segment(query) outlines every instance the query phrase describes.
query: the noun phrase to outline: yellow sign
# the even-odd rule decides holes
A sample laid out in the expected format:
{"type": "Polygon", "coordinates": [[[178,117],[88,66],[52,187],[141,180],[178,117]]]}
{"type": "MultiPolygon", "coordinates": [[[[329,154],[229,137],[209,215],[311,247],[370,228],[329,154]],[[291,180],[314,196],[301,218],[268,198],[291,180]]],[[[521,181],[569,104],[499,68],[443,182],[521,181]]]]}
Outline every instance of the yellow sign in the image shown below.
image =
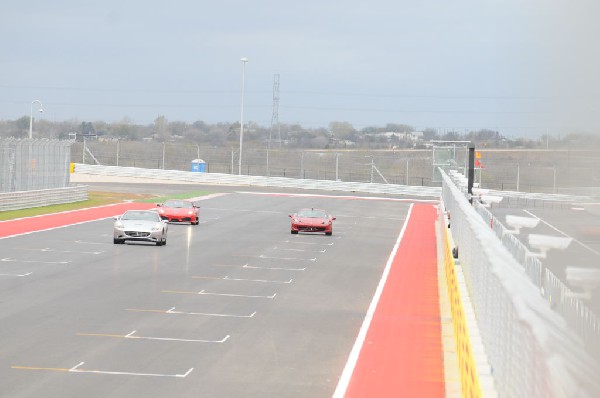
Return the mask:
{"type": "Polygon", "coordinates": [[[480,152],[476,152],[475,155],[476,158],[479,159],[481,158],[481,154],[480,152]]]}

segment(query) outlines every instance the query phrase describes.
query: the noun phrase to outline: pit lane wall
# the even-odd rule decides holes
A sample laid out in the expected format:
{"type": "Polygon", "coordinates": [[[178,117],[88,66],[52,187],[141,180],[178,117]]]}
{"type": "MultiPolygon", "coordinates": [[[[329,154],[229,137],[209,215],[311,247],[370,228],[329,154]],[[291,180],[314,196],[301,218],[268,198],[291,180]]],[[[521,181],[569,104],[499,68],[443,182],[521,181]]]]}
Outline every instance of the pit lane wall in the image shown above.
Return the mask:
{"type": "Polygon", "coordinates": [[[473,349],[473,345],[469,330],[477,331],[477,326],[473,316],[473,312],[466,291],[464,277],[458,263],[454,258],[451,250],[455,247],[448,229],[449,221],[445,213],[439,212],[439,232],[443,240],[443,260],[452,319],[461,385],[462,396],[475,398],[497,396],[490,368],[483,350],[479,350],[479,361],[476,360],[476,355],[473,349]],[[485,390],[481,387],[480,378],[484,378],[485,390]]]}
{"type": "Polygon", "coordinates": [[[600,397],[600,370],[596,361],[585,351],[583,342],[561,316],[552,310],[525,272],[471,205],[463,193],[443,171],[442,204],[445,213],[450,215],[449,228],[447,223],[440,223],[446,227],[445,264],[462,381],[463,396],[482,396],[497,395],[503,397],[600,397]],[[458,259],[454,262],[452,248],[458,248],[458,259]],[[488,392],[488,382],[493,383],[492,393],[488,392]]]}

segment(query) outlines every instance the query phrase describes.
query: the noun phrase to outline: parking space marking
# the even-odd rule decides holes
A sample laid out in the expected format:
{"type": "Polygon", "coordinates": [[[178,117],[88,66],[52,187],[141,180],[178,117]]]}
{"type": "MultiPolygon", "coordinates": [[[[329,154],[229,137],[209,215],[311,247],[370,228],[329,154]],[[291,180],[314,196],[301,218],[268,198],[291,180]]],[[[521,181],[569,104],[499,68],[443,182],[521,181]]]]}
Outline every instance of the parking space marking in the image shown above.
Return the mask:
{"type": "Polygon", "coordinates": [[[272,249],[274,250],[289,251],[301,252],[318,253],[324,253],[328,250],[327,249],[317,250],[318,251],[302,249],[290,248],[280,248],[276,246],[272,249]]]}
{"type": "Polygon", "coordinates": [[[211,343],[224,343],[229,339],[230,335],[226,335],[225,337],[220,340],[193,339],[172,338],[162,337],[157,337],[139,336],[133,335],[137,332],[135,330],[126,335],[109,334],[97,333],[75,333],[79,336],[107,337],[113,338],[130,339],[150,340],[167,341],[188,342],[211,343]]]}
{"type": "MultiPolygon", "coordinates": [[[[325,243],[317,242],[307,242],[288,240],[286,240],[282,242],[285,243],[303,244],[308,245],[319,245],[330,246],[334,245],[334,242],[325,243]]],[[[301,238],[295,238],[298,239],[303,239],[301,238]]]]}
{"type": "Polygon", "coordinates": [[[301,268],[296,268],[276,267],[254,266],[252,266],[248,264],[245,265],[241,267],[243,268],[252,269],[258,269],[275,270],[294,271],[305,271],[307,267],[301,268]]]}
{"type": "Polygon", "coordinates": [[[316,258],[311,258],[309,259],[305,258],[285,257],[279,257],[267,256],[262,254],[258,256],[258,258],[263,259],[269,259],[287,261],[309,261],[314,262],[318,259],[316,258]]]}
{"type": "Polygon", "coordinates": [[[30,275],[34,272],[27,272],[29,273],[21,274],[0,274],[0,276],[17,277],[25,277],[30,275]]]}
{"type": "Polygon", "coordinates": [[[53,371],[58,372],[81,373],[103,374],[110,375],[123,375],[136,376],[159,377],[163,377],[186,378],[195,368],[190,368],[186,373],[182,374],[160,374],[146,373],[124,372],[109,371],[95,370],[87,370],[79,368],[86,362],[81,362],[75,366],[71,368],[38,367],[26,366],[11,366],[12,369],[24,370],[37,371],[53,371]]]}
{"type": "Polygon", "coordinates": [[[10,258],[2,258],[0,261],[5,262],[10,262],[27,263],[31,263],[52,264],[68,264],[72,262],[70,261],[50,261],[30,260],[21,260],[10,258]]]}
{"type": "Polygon", "coordinates": [[[252,318],[256,315],[256,311],[248,315],[227,314],[219,313],[190,312],[175,311],[175,307],[170,308],[172,309],[166,310],[139,309],[126,309],[126,311],[137,312],[147,312],[167,314],[186,315],[197,315],[206,316],[221,317],[244,318],[252,318]]]}
{"type": "Polygon", "coordinates": [[[83,244],[100,245],[106,245],[110,243],[111,242],[96,242],[88,241],[78,240],[73,241],[76,243],[83,244]]]}
{"type": "Polygon", "coordinates": [[[236,278],[232,278],[228,276],[222,277],[197,276],[192,276],[192,278],[199,279],[214,279],[218,280],[237,281],[257,282],[262,283],[272,283],[287,284],[291,284],[293,280],[293,279],[286,281],[269,280],[253,279],[236,278]]]}
{"type": "Polygon", "coordinates": [[[162,290],[161,293],[184,294],[210,295],[219,296],[235,297],[250,298],[259,298],[272,299],[276,296],[276,292],[272,295],[268,296],[260,295],[246,295],[240,294],[222,293],[206,292],[204,289],[198,292],[186,291],[182,291],[162,290]]]}
{"type": "Polygon", "coordinates": [[[89,254],[93,254],[96,255],[104,253],[104,251],[81,251],[65,250],[61,250],[48,248],[44,248],[39,251],[46,252],[66,253],[89,254]]]}
{"type": "Polygon", "coordinates": [[[242,267],[242,268],[246,265],[248,265],[248,263],[246,263],[242,265],[234,264],[211,264],[208,266],[219,267],[242,267]]]}

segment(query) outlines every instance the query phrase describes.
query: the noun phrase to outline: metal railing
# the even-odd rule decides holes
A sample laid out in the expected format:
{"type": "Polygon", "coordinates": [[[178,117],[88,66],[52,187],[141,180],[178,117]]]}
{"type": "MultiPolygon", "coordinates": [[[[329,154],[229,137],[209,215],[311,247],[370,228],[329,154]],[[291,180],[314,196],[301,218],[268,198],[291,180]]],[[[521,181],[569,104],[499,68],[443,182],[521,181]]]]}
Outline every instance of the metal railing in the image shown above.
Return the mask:
{"type": "Polygon", "coordinates": [[[87,186],[74,186],[69,187],[49,189],[0,193],[0,211],[16,210],[30,208],[59,204],[83,201],[88,199],[88,191],[87,186]]]}
{"type": "Polygon", "coordinates": [[[551,309],[539,292],[539,288],[533,284],[523,268],[496,236],[488,220],[484,220],[471,205],[463,193],[446,174],[442,172],[443,178],[442,197],[445,208],[451,215],[451,233],[458,250],[459,259],[465,275],[465,280],[489,362],[493,370],[493,376],[499,396],[523,397],[600,397],[600,365],[587,351],[582,340],[559,314],[551,309]]]}

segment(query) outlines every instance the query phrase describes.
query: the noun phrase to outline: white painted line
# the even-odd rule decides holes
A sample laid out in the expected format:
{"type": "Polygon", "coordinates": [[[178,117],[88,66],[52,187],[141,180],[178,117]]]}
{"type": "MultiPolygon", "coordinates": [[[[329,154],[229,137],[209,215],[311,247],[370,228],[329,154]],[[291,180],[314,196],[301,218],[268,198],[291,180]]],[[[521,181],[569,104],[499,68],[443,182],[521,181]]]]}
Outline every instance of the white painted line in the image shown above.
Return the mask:
{"type": "Polygon", "coordinates": [[[282,248],[274,247],[274,250],[289,251],[301,252],[316,253],[325,253],[327,249],[317,250],[318,251],[302,249],[286,248],[282,248]]]}
{"type": "Polygon", "coordinates": [[[317,242],[305,242],[299,241],[303,238],[296,238],[294,239],[298,239],[298,241],[288,240],[283,241],[283,243],[306,244],[304,245],[321,245],[330,246],[334,245],[334,242],[325,243],[317,242]]]}
{"type": "Polygon", "coordinates": [[[248,265],[248,263],[247,263],[243,265],[231,264],[211,264],[208,266],[219,267],[242,267],[242,268],[246,265],[248,265]]]}
{"type": "Polygon", "coordinates": [[[0,276],[18,277],[23,277],[31,275],[34,272],[29,272],[25,274],[0,274],[0,276]]]}
{"type": "MultiPolygon", "coordinates": [[[[77,240],[73,242],[75,243],[82,244],[99,245],[106,245],[110,243],[108,242],[95,242],[89,241],[77,240]]],[[[112,236],[112,234],[110,235],[105,235],[108,236],[112,236]]]]}
{"type": "Polygon", "coordinates": [[[255,269],[259,269],[276,270],[295,271],[305,271],[307,267],[301,268],[295,268],[277,267],[273,267],[255,266],[251,266],[247,264],[242,267],[242,268],[255,269]]]}
{"type": "Polygon", "coordinates": [[[112,375],[144,376],[153,377],[166,377],[185,378],[192,372],[194,368],[190,368],[186,373],[182,374],[159,374],[145,373],[123,372],[108,371],[94,370],[86,370],[79,368],[86,362],[81,362],[75,366],[71,368],[60,368],[42,367],[20,366],[11,366],[12,369],[36,371],[51,371],[58,372],[81,373],[103,374],[112,375]]]}
{"type": "Polygon", "coordinates": [[[383,291],[385,285],[394,259],[404,234],[414,206],[411,204],[404,224],[392,251],[388,259],[387,263],[367,312],[364,319],[350,354],[336,388],[332,397],[335,398],[343,398],[345,394],[362,348],[376,308],[383,291]]]}
{"type": "Polygon", "coordinates": [[[264,283],[271,283],[288,284],[292,283],[293,280],[291,279],[287,281],[268,280],[254,279],[236,278],[232,278],[228,276],[222,277],[216,277],[196,276],[192,276],[192,278],[199,279],[214,279],[218,280],[239,281],[255,282],[264,283]]]}
{"type": "Polygon", "coordinates": [[[162,293],[185,294],[209,295],[220,296],[232,297],[253,298],[260,298],[273,299],[276,295],[276,293],[270,296],[256,295],[245,295],[241,294],[223,293],[206,292],[204,289],[198,292],[184,291],[179,291],[163,290],[162,293]]]}
{"type": "Polygon", "coordinates": [[[600,252],[592,248],[580,241],[560,230],[544,220],[527,210],[522,210],[526,213],[535,218],[539,220],[557,232],[566,237],[568,237],[586,249],[597,255],[600,255],[600,252]]]}
{"type": "Polygon", "coordinates": [[[198,294],[203,295],[211,295],[222,296],[233,297],[254,298],[261,298],[272,299],[276,296],[276,292],[272,295],[268,296],[260,295],[247,295],[237,294],[221,293],[205,292],[205,290],[201,290],[198,294]]]}
{"type": "Polygon", "coordinates": [[[269,259],[287,261],[310,261],[314,262],[318,259],[314,258],[309,259],[305,258],[283,257],[275,257],[263,255],[262,254],[258,256],[258,258],[265,259],[269,259]]]}
{"type": "Polygon", "coordinates": [[[70,371],[68,372],[81,373],[106,374],[109,375],[123,375],[136,376],[159,377],[167,377],[184,378],[188,376],[192,372],[194,368],[190,368],[186,373],[182,374],[176,374],[172,375],[166,374],[139,373],[129,372],[104,371],[98,370],[89,370],[79,369],[79,366],[83,365],[86,362],[82,362],[74,367],[68,370],[70,371]]]}
{"type": "Polygon", "coordinates": [[[29,260],[20,260],[9,258],[2,258],[0,261],[5,262],[9,262],[28,263],[32,263],[53,264],[67,264],[72,262],[70,261],[49,261],[29,260]]]}
{"type": "Polygon", "coordinates": [[[73,367],[68,370],[70,371],[74,371],[86,362],[80,362],[80,363],[73,367]]]}
{"type": "Polygon", "coordinates": [[[77,335],[82,336],[105,337],[117,338],[130,339],[151,340],[164,341],[189,342],[210,343],[223,343],[229,339],[230,335],[226,335],[225,337],[220,340],[191,339],[172,338],[160,337],[134,336],[136,332],[135,330],[126,335],[107,334],[95,333],[77,333],[77,335]]]}
{"type": "MultiPolygon", "coordinates": [[[[64,250],[60,250],[48,248],[42,248],[44,249],[39,249],[39,251],[44,252],[68,253],[87,254],[92,254],[96,255],[104,253],[104,251],[95,251],[91,252],[87,251],[82,251],[64,250]]],[[[38,249],[25,249],[27,250],[38,251],[38,249]]]]}
{"type": "Polygon", "coordinates": [[[256,311],[248,315],[239,315],[233,314],[215,313],[193,312],[189,312],[175,311],[175,307],[170,308],[172,309],[166,310],[139,309],[126,309],[126,311],[139,312],[149,312],[166,314],[185,315],[197,315],[206,316],[221,317],[244,318],[252,318],[256,315],[256,311]]]}

